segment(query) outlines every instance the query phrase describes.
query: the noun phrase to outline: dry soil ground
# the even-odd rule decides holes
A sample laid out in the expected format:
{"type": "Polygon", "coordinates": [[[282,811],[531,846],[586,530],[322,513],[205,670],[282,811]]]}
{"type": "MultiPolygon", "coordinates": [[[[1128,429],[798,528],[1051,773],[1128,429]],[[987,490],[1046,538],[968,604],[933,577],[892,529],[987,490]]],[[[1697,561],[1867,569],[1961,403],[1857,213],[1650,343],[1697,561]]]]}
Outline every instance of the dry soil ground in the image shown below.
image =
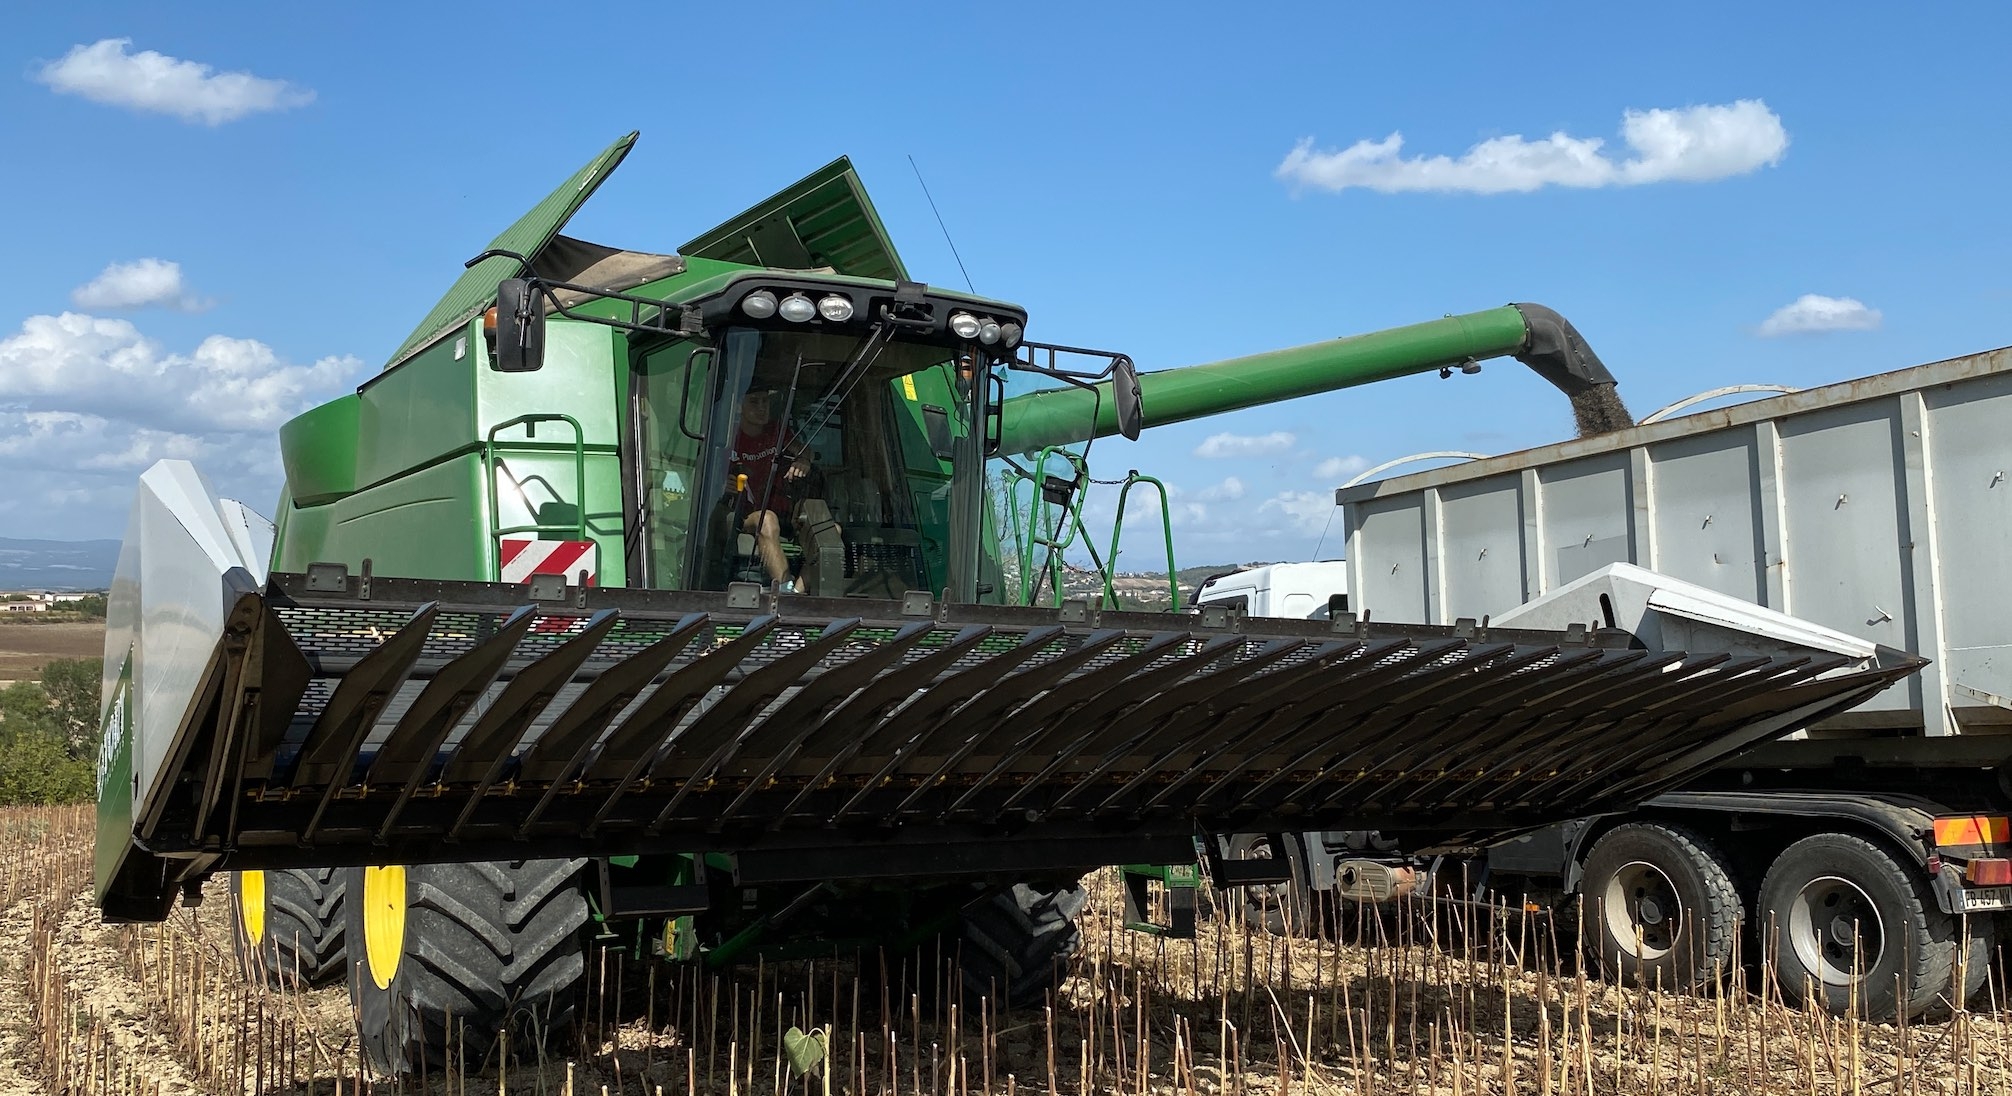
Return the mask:
{"type": "Polygon", "coordinates": [[[380,1092],[809,1095],[826,1091],[821,1079],[792,1078],[776,1049],[785,1028],[831,1026],[830,1091],[893,1096],[1092,1092],[1168,1096],[1289,1096],[1293,1093],[1580,1095],[2008,1093],[2007,1029],[1979,1004],[1905,1029],[1813,1015],[1741,982],[1722,996],[1688,997],[1601,986],[1551,955],[1543,934],[1526,922],[1497,933],[1447,917],[1406,921],[1396,938],[1351,945],[1247,931],[1233,913],[1207,921],[1198,940],[1173,942],[1128,932],[1117,924],[1115,885],[1099,878],[1083,949],[1052,1008],[961,1017],[912,997],[887,1003],[849,960],[760,965],[715,978],[689,967],[609,962],[569,1059],[498,1069],[492,1064],[421,1084],[361,1078],[344,990],[266,993],[237,976],[221,885],[198,910],[178,909],[163,926],[104,926],[90,905],[87,810],[0,810],[0,1093],[380,1092]]]}
{"type": "Polygon", "coordinates": [[[30,624],[0,621],[0,682],[38,679],[43,665],[53,658],[93,658],[102,656],[105,630],[103,623],[64,623],[30,624]]]}

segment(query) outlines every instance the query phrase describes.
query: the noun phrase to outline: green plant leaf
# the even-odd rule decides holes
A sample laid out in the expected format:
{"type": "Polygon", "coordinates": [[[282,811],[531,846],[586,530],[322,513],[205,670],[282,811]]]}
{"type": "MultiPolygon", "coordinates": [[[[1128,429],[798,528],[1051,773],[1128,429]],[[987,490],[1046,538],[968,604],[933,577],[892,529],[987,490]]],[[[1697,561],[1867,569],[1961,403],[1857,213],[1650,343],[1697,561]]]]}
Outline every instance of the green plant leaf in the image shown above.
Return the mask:
{"type": "Polygon", "coordinates": [[[793,1069],[798,1075],[811,1076],[822,1066],[827,1054],[827,1037],[823,1030],[814,1030],[807,1034],[793,1025],[782,1037],[783,1047],[793,1069]]]}

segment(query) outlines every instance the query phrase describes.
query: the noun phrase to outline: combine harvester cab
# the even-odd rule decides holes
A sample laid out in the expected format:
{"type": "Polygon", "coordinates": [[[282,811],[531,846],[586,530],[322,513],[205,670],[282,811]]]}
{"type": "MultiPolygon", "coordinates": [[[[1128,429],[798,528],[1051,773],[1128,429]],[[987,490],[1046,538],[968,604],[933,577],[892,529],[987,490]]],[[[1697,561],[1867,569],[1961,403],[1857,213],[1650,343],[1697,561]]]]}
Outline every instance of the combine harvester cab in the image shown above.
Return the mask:
{"type": "MultiPolygon", "coordinates": [[[[215,872],[237,872],[245,935],[272,976],[273,910],[314,907],[292,955],[304,971],[339,968],[343,933],[364,934],[348,973],[370,1058],[391,1071],[434,1056],[448,1014],[483,1043],[533,998],[554,1004],[511,1044],[525,1050],[563,1019],[589,930],[720,963],[778,936],[844,953],[890,943],[893,955],[961,930],[965,989],[1038,1001],[1073,942],[1083,874],[1105,865],[1190,865],[1208,835],[1369,826],[1422,851],[1467,847],[1590,812],[1625,810],[1734,753],[1869,697],[1921,664],[1895,652],[1644,650],[1621,628],[1388,625],[1362,615],[1277,622],[1205,607],[1199,614],[1122,613],[1099,601],[1011,597],[997,500],[1002,468],[1030,455],[1041,498],[1081,499],[1043,463],[1066,446],[1321,391],[1516,357],[1565,391],[1591,428],[1611,419],[1614,382],[1569,324],[1548,308],[1521,304],[1199,366],[1140,373],[1125,356],[1024,341],[1025,309],[912,281],[844,160],[663,256],[562,238],[565,221],[625,155],[633,134],[601,153],[481,253],[376,378],[282,428],[287,484],[272,525],[214,494],[190,465],[163,461],[143,475],[110,608],[96,896],[109,920],[159,920],[215,872]],[[745,454],[767,452],[772,484],[784,442],[740,443],[773,423],[796,434],[797,496],[751,482],[745,454]],[[791,510],[793,562],[766,532],[761,510],[791,510]],[[401,955],[452,951],[462,983],[401,955]]],[[[1069,452],[1079,488],[1088,453],[1069,452]]]]}

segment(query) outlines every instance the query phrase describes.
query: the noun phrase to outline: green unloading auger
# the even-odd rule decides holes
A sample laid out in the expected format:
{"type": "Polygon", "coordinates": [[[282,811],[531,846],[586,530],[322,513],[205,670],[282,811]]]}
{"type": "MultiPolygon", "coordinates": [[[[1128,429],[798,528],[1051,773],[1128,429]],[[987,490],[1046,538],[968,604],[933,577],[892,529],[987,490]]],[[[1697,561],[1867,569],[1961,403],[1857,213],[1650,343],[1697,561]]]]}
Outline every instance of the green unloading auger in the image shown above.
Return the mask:
{"type": "MultiPolygon", "coordinates": [[[[1512,355],[1569,396],[1581,437],[1631,426],[1633,422],[1615,392],[1615,379],[1569,321],[1543,305],[1517,303],[1494,309],[1205,364],[1139,374],[1144,427],[1164,425],[1438,369],[1462,368],[1492,358],[1512,355]]],[[[1002,450],[1027,452],[1119,433],[1110,382],[1102,383],[1095,394],[1085,388],[1064,388],[1024,394],[1005,401],[1001,426],[1002,450]]]]}

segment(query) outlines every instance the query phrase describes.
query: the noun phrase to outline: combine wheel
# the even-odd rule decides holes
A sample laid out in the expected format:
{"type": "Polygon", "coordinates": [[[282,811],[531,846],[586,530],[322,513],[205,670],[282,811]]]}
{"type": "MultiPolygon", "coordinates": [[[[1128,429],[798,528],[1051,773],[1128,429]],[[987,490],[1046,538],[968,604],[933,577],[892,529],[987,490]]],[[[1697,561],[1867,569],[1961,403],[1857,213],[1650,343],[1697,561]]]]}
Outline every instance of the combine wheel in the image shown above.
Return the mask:
{"type": "Polygon", "coordinates": [[[1760,892],[1760,919],[1765,955],[1775,961],[1780,988],[1792,1002],[1812,999],[1838,1014],[1855,1007],[1866,1019],[1893,1020],[1903,1009],[1910,1018],[1926,1011],[1942,997],[1954,999],[1961,950],[1964,995],[1972,999],[1983,988],[1993,943],[1990,918],[1971,919],[1967,949],[1958,947],[1963,928],[1955,917],[1940,911],[1924,873],[1869,841],[1847,834],[1819,834],[1790,845],[1769,869],[1760,892]]]}
{"type": "Polygon", "coordinates": [[[439,1070],[451,1062],[474,1070],[504,1049],[498,1038],[506,1035],[510,1056],[537,1055],[539,1047],[556,1047],[571,1026],[578,992],[585,979],[588,906],[582,883],[583,860],[544,860],[351,869],[349,933],[354,946],[349,983],[365,1051],[374,1068],[387,1075],[439,1070]]]}
{"type": "Polygon", "coordinates": [[[235,872],[230,875],[230,901],[235,949],[244,975],[261,979],[274,988],[314,987],[330,984],[343,976],[346,963],[344,904],[348,874],[336,868],[235,872]]]}
{"type": "Polygon", "coordinates": [[[1081,941],[1082,932],[1076,921],[1087,903],[1087,893],[1079,881],[1051,890],[1020,883],[967,907],[962,915],[960,965],[965,996],[972,1001],[1003,996],[1008,1008],[1041,1004],[1047,991],[1059,985],[1081,941]]]}
{"type": "Polygon", "coordinates": [[[1585,928],[1588,948],[1597,954],[1604,969],[1616,971],[1630,983],[1683,991],[1711,985],[1733,967],[1735,942],[1744,913],[1731,870],[1722,856],[1705,838],[1683,827],[1658,823],[1633,823],[1620,826],[1599,838],[1586,858],[1582,893],[1588,906],[1585,928]]]}
{"type": "MultiPolygon", "coordinates": [[[[1292,879],[1285,883],[1248,885],[1228,889],[1229,902],[1240,903],[1245,925],[1261,928],[1274,935],[1313,935],[1313,905],[1295,864],[1292,879]]],[[[1291,859],[1287,851],[1276,847],[1273,835],[1261,834],[1234,834],[1224,840],[1224,859],[1291,859]]]]}

